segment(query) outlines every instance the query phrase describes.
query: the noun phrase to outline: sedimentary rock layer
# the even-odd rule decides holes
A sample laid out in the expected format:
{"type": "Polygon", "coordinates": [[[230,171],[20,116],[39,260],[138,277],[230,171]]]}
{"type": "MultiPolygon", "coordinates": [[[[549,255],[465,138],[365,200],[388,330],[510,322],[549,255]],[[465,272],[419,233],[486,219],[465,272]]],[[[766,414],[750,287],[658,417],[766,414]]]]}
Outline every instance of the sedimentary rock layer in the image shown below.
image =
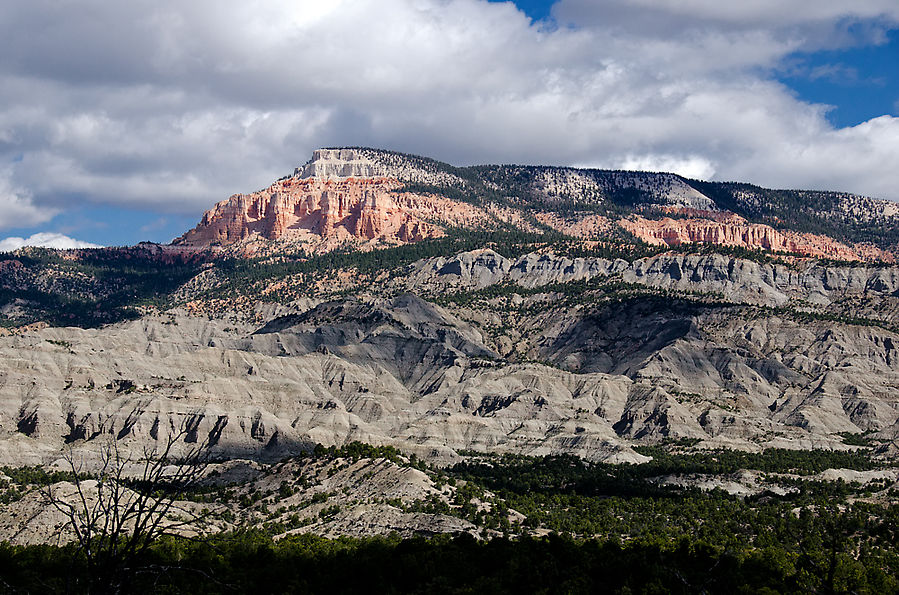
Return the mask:
{"type": "Polygon", "coordinates": [[[413,241],[442,235],[441,231],[412,212],[428,209],[421,203],[427,199],[416,200],[392,194],[400,185],[397,181],[385,178],[334,180],[288,178],[277,182],[264,191],[246,195],[236,195],[218,204],[206,213],[198,226],[177,240],[177,244],[192,245],[229,244],[245,239],[253,234],[272,240],[300,238],[344,239],[355,238],[363,240],[388,239],[399,241],[413,241]]]}
{"type": "Polygon", "coordinates": [[[830,303],[870,296],[895,307],[899,278],[896,269],[812,268],[802,271],[716,256],[667,255],[635,262],[571,259],[535,254],[510,261],[488,250],[417,262],[399,282],[420,293],[444,293],[510,282],[521,287],[521,296],[507,291],[488,306],[442,308],[409,294],[391,298],[343,298],[274,313],[264,325],[170,314],[93,330],[40,329],[0,339],[0,461],[15,464],[46,462],[59,457],[67,442],[85,447],[108,435],[139,449],[186,425],[195,440],[207,440],[219,455],[276,458],[318,443],[339,445],[352,440],[389,444],[448,463],[459,449],[538,454],[568,452],[596,460],[638,460],[632,442],[691,437],[718,446],[844,447],[837,433],[871,431],[890,437],[899,429],[897,334],[885,327],[832,320],[800,321],[785,311],[741,305],[735,302],[784,304],[815,293],[830,303]],[[641,298],[560,308],[547,284],[588,279],[613,279],[650,287],[730,295],[730,303],[641,298]]]}
{"type": "Polygon", "coordinates": [[[685,244],[705,244],[777,252],[783,252],[850,261],[894,261],[894,255],[870,246],[851,246],[822,235],[777,230],[767,225],[753,224],[734,214],[729,214],[725,217],[676,219],[666,218],[652,220],[639,216],[620,219],[618,224],[641,240],[652,245],[679,246],[685,244]]]}

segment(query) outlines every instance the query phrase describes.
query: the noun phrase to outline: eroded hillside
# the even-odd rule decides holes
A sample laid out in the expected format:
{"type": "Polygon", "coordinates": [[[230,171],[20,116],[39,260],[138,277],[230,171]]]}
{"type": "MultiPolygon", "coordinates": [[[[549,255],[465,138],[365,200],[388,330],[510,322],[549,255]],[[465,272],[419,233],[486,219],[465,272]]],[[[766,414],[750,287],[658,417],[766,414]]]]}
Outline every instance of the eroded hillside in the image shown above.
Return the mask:
{"type": "Polygon", "coordinates": [[[273,459],[308,450],[313,444],[340,445],[354,440],[398,447],[436,461],[453,462],[465,451],[547,454],[570,453],[595,461],[640,461],[634,446],[688,438],[702,447],[847,449],[846,436],[863,434],[890,453],[898,434],[899,269],[891,264],[896,210],[886,203],[839,194],[769,191],[743,185],[700,183],[669,174],[508,166],[458,168],[418,157],[367,149],[328,149],[266,190],[222,201],[173,245],[63,252],[29,249],[1,256],[4,336],[0,340],[0,459],[11,464],[51,462],[69,445],[87,449],[110,434],[131,448],[141,448],[186,425],[219,456],[273,459]],[[784,216],[795,205],[802,221],[784,216]]]}

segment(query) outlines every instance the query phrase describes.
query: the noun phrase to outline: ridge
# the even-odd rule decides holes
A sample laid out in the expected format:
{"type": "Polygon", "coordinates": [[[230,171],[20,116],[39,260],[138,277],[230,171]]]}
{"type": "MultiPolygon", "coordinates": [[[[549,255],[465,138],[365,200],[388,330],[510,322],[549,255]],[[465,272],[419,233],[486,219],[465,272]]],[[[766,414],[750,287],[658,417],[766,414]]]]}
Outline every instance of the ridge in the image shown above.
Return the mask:
{"type": "Polygon", "coordinates": [[[751,184],[694,180],[672,173],[590,169],[550,166],[488,165],[457,167],[426,157],[367,147],[330,147],[315,150],[307,162],[262,191],[230,196],[207,211],[197,226],[174,241],[173,245],[243,256],[288,252],[316,254],[342,249],[362,250],[439,238],[455,230],[492,231],[507,229],[525,233],[560,234],[583,241],[675,247],[691,243],[846,260],[894,262],[899,244],[899,204],[840,192],[765,189],[751,184]]]}

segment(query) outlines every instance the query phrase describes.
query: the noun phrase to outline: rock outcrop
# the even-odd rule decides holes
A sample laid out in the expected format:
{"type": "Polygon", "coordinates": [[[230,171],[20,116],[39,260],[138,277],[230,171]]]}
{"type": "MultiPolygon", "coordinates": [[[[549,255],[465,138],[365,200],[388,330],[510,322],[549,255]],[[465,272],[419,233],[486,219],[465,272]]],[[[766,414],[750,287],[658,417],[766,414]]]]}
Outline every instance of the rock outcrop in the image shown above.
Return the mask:
{"type": "MultiPolygon", "coordinates": [[[[674,246],[698,243],[853,261],[895,261],[890,232],[871,234],[872,227],[895,225],[898,210],[885,202],[844,195],[805,193],[822,202],[816,225],[842,230],[857,224],[862,238],[880,236],[880,244],[847,244],[826,236],[788,230],[780,217],[765,214],[761,220],[772,225],[750,222],[727,208],[770,211],[770,194],[735,191],[721,204],[696,188],[704,187],[670,173],[592,170],[558,167],[486,166],[479,168],[457,168],[428,159],[386,151],[360,148],[317,149],[306,164],[262,191],[233,196],[209,209],[197,227],[174,241],[175,247],[200,249],[240,245],[231,254],[256,254],[261,250],[254,240],[274,242],[265,252],[298,251],[315,254],[350,245],[357,247],[414,242],[442,236],[448,228],[472,228],[480,231],[504,228],[531,233],[550,229],[584,240],[622,241],[622,228],[646,244],[674,246]]],[[[795,192],[783,191],[793,199],[795,192]]]]}
{"type": "MultiPolygon", "coordinates": [[[[136,450],[165,438],[173,428],[189,426],[194,440],[207,440],[216,456],[276,459],[316,444],[339,445],[353,440],[392,445],[436,461],[453,462],[459,449],[535,454],[572,453],[594,460],[640,461],[631,444],[671,438],[699,439],[710,445],[750,448],[767,446],[844,448],[838,432],[893,432],[899,419],[894,387],[899,383],[899,335],[882,327],[829,320],[799,322],[786,311],[700,301],[631,299],[577,307],[559,307],[552,291],[522,291],[486,307],[442,308],[409,294],[393,298],[342,298],[293,313],[278,313],[265,324],[165,315],[93,330],[49,328],[0,339],[0,463],[22,465],[54,461],[69,442],[87,449],[107,435],[136,450]]],[[[422,266],[408,277],[419,282],[426,271],[477,288],[512,280],[538,289],[542,281],[591,270],[592,264],[534,256],[514,261],[484,251],[422,266]]],[[[721,256],[645,261],[611,275],[648,284],[675,287],[699,273],[710,283],[743,284],[762,273],[721,256]]],[[[850,270],[824,269],[792,277],[792,283],[825,286],[831,297],[851,295],[855,288],[895,303],[896,275],[873,274],[865,279],[850,270]]],[[[768,281],[788,293],[787,282],[771,269],[768,281]]],[[[613,270],[628,263],[605,261],[613,270]]]]}
{"type": "Polygon", "coordinates": [[[604,278],[616,278],[626,282],[671,291],[714,294],[733,302],[778,307],[796,301],[804,305],[828,306],[842,301],[857,299],[876,300],[883,306],[899,297],[899,266],[826,266],[810,263],[793,266],[776,263],[762,263],[716,254],[696,254],[666,253],[629,262],[622,259],[574,258],[534,253],[510,260],[492,250],[483,249],[447,257],[435,257],[414,263],[403,278],[397,281],[405,291],[434,292],[476,290],[500,283],[512,283],[531,290],[553,284],[604,278]]]}
{"type": "Polygon", "coordinates": [[[51,462],[59,457],[67,442],[89,447],[101,437],[115,436],[125,448],[141,449],[167,437],[174,428],[191,427],[193,440],[207,440],[213,453],[227,457],[277,458],[309,449],[314,444],[339,445],[354,440],[395,446],[441,462],[458,461],[455,451],[464,448],[533,453],[578,452],[593,460],[642,460],[614,432],[610,422],[598,416],[575,423],[577,407],[595,408],[625,401],[630,381],[601,374],[583,376],[534,364],[503,366],[477,330],[439,308],[409,295],[392,300],[362,303],[352,300],[323,304],[306,313],[279,317],[257,330],[228,322],[186,317],[147,319],[98,330],[50,329],[25,336],[0,338],[0,462],[20,465],[51,462]]]}
{"type": "MultiPolygon", "coordinates": [[[[477,535],[479,529],[470,522],[454,516],[403,510],[428,499],[450,505],[456,493],[454,486],[436,484],[427,473],[384,459],[338,459],[322,461],[293,460],[270,466],[248,461],[236,460],[211,465],[202,483],[210,488],[228,489],[238,497],[200,503],[182,500],[176,501],[162,522],[170,533],[194,537],[249,526],[278,523],[282,530],[276,537],[309,532],[332,537],[386,535],[395,532],[405,537],[464,532],[477,535]],[[268,495],[259,505],[247,507],[244,502],[263,493],[268,495]],[[276,504],[272,513],[266,505],[276,504]]],[[[0,508],[0,540],[19,545],[73,542],[76,538],[65,515],[53,506],[48,506],[43,491],[31,488],[19,499],[0,508]]],[[[97,501],[96,480],[82,482],[82,494],[70,482],[60,482],[52,486],[54,495],[59,501],[76,505],[83,493],[89,505],[97,501]]],[[[126,467],[126,475],[135,472],[126,467]]]]}
{"type": "MultiPolygon", "coordinates": [[[[667,207],[717,210],[715,202],[691,186],[680,176],[668,173],[630,171],[586,170],[571,168],[537,168],[532,184],[533,190],[540,196],[553,201],[575,200],[593,202],[609,201],[610,196],[621,193],[667,207]]],[[[521,168],[514,166],[507,166],[507,174],[514,177],[531,174],[527,170],[532,168],[521,168]]]]}
{"type": "MultiPolygon", "coordinates": [[[[105,280],[116,266],[166,264],[150,278],[171,282],[171,288],[128,301],[112,283],[99,284],[80,310],[103,313],[109,303],[142,309],[142,319],[98,328],[47,328],[43,320],[0,338],[0,463],[20,464],[53,462],[68,443],[90,448],[109,434],[137,450],[186,425],[195,440],[207,440],[216,456],[278,459],[316,444],[339,445],[353,440],[394,446],[440,462],[453,462],[461,449],[534,454],[573,453],[592,460],[636,461],[633,443],[685,437],[716,446],[784,446],[846,448],[839,433],[870,432],[894,437],[899,427],[899,335],[899,266],[825,266],[806,258],[765,259],[670,251],[639,259],[557,256],[555,249],[590,254],[600,235],[603,249],[637,237],[660,246],[702,243],[848,260],[888,259],[889,228],[878,250],[750,222],[723,209],[691,182],[672,175],[508,166],[463,170],[420,158],[363,149],[318,150],[309,163],[267,189],[222,201],[173,246],[146,245],[124,251],[94,252],[105,280]],[[339,248],[367,249],[440,237],[451,228],[513,232],[487,235],[479,250],[443,255],[360,275],[353,266],[311,273],[243,274],[210,259],[194,267],[204,249],[215,244],[245,255],[263,243],[314,253],[339,248]],[[163,314],[149,304],[169,299],[184,309],[163,314]],[[176,277],[170,264],[189,263],[176,277]],[[197,305],[204,298],[216,302],[209,310],[197,305]],[[549,227],[567,235],[544,234],[549,227]]],[[[11,297],[0,308],[9,320],[28,307],[54,308],[91,279],[74,252],[40,267],[24,253],[0,260],[1,286],[11,297]]],[[[863,232],[895,213],[882,205],[863,232]]],[[[109,320],[92,315],[93,326],[109,320]]]]}
{"type": "Polygon", "coordinates": [[[373,156],[363,150],[349,149],[320,149],[313,152],[312,159],[303,166],[294,171],[294,178],[344,179],[349,178],[374,178],[395,177],[388,166],[376,160],[373,156]]]}
{"type": "Polygon", "coordinates": [[[488,210],[437,194],[404,192],[403,187],[408,184],[465,186],[465,181],[436,167],[435,162],[400,154],[363,149],[320,149],[313,152],[313,158],[291,176],[279,180],[266,189],[248,194],[235,194],[207,211],[198,225],[174,241],[174,247],[199,249],[239,245],[238,254],[253,254],[259,250],[253,240],[271,241],[281,249],[320,253],[348,245],[358,248],[375,244],[401,244],[442,237],[447,227],[466,227],[483,228],[498,218],[488,210]]]}
{"type": "Polygon", "coordinates": [[[276,182],[266,190],[246,195],[236,195],[218,204],[205,214],[199,225],[176,240],[175,244],[181,246],[228,245],[255,238],[279,241],[284,244],[307,245],[311,250],[324,251],[349,242],[363,242],[406,243],[444,236],[443,225],[465,226],[488,218],[487,214],[480,209],[442,197],[401,192],[402,183],[392,178],[356,178],[336,179],[331,177],[289,178],[276,182]]]}
{"type": "Polygon", "coordinates": [[[871,246],[850,246],[827,237],[813,234],[777,230],[770,226],[750,223],[737,215],[729,213],[724,216],[705,218],[672,219],[667,217],[657,220],[653,220],[638,216],[620,219],[618,224],[641,240],[652,245],[679,246],[685,244],[704,244],[742,248],[753,250],[799,254],[812,257],[849,261],[895,261],[894,255],[871,246]]]}
{"type": "Polygon", "coordinates": [[[399,180],[404,183],[410,183],[441,187],[468,187],[468,182],[451,171],[451,167],[430,159],[389,151],[367,148],[327,148],[313,151],[312,158],[304,165],[295,169],[292,177],[297,178],[344,179],[352,177],[378,178],[383,177],[399,180]]]}

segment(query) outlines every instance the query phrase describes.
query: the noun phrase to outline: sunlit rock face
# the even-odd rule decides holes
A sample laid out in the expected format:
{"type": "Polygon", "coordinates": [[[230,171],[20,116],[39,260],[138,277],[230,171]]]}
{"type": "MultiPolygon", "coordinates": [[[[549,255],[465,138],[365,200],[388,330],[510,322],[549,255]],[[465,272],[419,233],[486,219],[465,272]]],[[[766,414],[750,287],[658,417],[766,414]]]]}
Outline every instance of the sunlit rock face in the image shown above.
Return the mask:
{"type": "Polygon", "coordinates": [[[289,178],[277,182],[265,190],[247,195],[235,195],[218,204],[206,213],[198,226],[180,238],[176,243],[190,245],[219,244],[228,245],[245,239],[254,234],[272,240],[317,236],[321,239],[340,238],[356,238],[364,240],[379,238],[408,242],[443,235],[438,228],[425,222],[416,211],[427,211],[426,200],[395,196],[390,192],[402,186],[398,181],[387,178],[350,178],[342,180],[315,178],[289,178]]]}
{"type": "Polygon", "coordinates": [[[894,261],[894,255],[869,245],[859,245],[851,246],[828,237],[814,234],[779,230],[767,225],[750,223],[743,218],[731,213],[725,213],[706,218],[693,217],[685,219],[675,219],[667,218],[652,220],[637,216],[620,220],[618,224],[643,241],[653,245],[679,246],[685,244],[706,244],[776,252],[782,252],[851,261],[894,261]]]}
{"type": "Polygon", "coordinates": [[[227,248],[228,253],[236,256],[283,251],[326,252],[339,247],[370,247],[415,242],[444,236],[449,228],[492,230],[502,227],[532,233],[550,230],[584,240],[616,240],[623,229],[647,244],[674,247],[686,244],[704,244],[839,260],[895,262],[894,246],[874,241],[864,227],[894,225],[899,213],[893,203],[835,193],[787,192],[775,201],[761,189],[756,192],[717,189],[730,197],[717,201],[699,190],[695,183],[673,174],[577,169],[560,167],[486,166],[458,168],[421,157],[368,148],[332,148],[315,150],[310,160],[267,188],[250,194],[236,194],[212,207],[195,228],[174,241],[174,246],[184,249],[227,248]],[[747,213],[798,198],[820,206],[816,218],[861,226],[864,233],[828,235],[806,232],[802,220],[785,221],[779,216],[748,215],[754,222],[728,209],[747,213]]]}
{"type": "Polygon", "coordinates": [[[248,194],[236,194],[207,210],[198,226],[174,241],[175,245],[199,247],[231,245],[254,238],[311,245],[318,252],[348,243],[378,241],[391,244],[414,242],[443,236],[445,226],[465,225],[487,217],[486,213],[471,205],[435,195],[404,192],[399,175],[406,179],[426,179],[427,172],[378,162],[353,149],[323,149],[315,151],[311,160],[291,176],[277,181],[264,190],[248,194]]]}
{"type": "Polygon", "coordinates": [[[303,166],[295,170],[293,178],[312,178],[331,179],[391,177],[390,167],[376,161],[362,151],[354,149],[320,149],[313,152],[312,159],[303,166]]]}

